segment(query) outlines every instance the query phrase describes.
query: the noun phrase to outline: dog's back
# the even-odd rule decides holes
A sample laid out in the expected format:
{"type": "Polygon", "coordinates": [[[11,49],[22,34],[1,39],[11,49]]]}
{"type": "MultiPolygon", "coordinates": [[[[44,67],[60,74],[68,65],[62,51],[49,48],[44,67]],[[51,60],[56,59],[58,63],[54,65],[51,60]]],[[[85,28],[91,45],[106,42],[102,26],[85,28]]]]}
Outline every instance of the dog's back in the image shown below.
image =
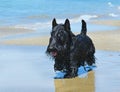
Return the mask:
{"type": "Polygon", "coordinates": [[[77,76],[78,67],[83,66],[85,66],[86,62],[88,65],[91,65],[95,63],[95,58],[94,54],[95,52],[95,48],[93,43],[90,37],[88,36],[87,35],[87,29],[86,25],[87,26],[85,21],[83,19],[82,21],[82,26],[81,33],[74,37],[73,38],[72,42],[73,42],[72,46],[71,47],[70,59],[71,71],[70,76],[73,77],[77,76]]]}
{"type": "Polygon", "coordinates": [[[81,65],[83,65],[84,67],[85,62],[89,65],[93,65],[91,64],[95,63],[95,59],[94,55],[95,51],[95,48],[91,38],[88,36],[87,35],[87,25],[85,21],[83,19],[82,22],[82,26],[81,33],[76,36],[77,41],[76,39],[75,44],[78,46],[76,48],[78,49],[76,53],[76,54],[80,56],[76,56],[79,57],[80,64],[81,65]],[[81,60],[82,57],[82,61],[80,61],[81,60]]]}
{"type": "MultiPolygon", "coordinates": [[[[85,21],[83,19],[82,22],[82,28],[80,34],[79,34],[74,37],[73,38],[73,43],[74,45],[77,44],[75,45],[80,46],[81,45],[81,49],[82,48],[86,47],[86,50],[89,49],[88,45],[92,45],[94,47],[94,45],[90,37],[88,36],[87,35],[87,25],[85,21]],[[81,43],[81,44],[80,44],[80,43],[81,43]]],[[[80,47],[79,46],[79,48],[80,48],[80,47]]],[[[94,48],[94,49],[95,49],[96,48],[94,48]]]]}

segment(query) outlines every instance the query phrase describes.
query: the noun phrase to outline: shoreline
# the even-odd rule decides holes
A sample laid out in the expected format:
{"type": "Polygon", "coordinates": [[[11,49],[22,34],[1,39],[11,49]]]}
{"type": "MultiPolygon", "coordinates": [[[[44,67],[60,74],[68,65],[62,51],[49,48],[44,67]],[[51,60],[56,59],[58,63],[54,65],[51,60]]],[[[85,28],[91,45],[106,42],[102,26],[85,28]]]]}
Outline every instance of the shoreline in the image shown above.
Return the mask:
{"type": "MultiPolygon", "coordinates": [[[[117,39],[120,37],[119,33],[120,35],[120,31],[116,30],[115,31],[111,31],[107,32],[109,31],[95,32],[89,32],[88,35],[92,40],[94,44],[96,49],[99,50],[115,51],[120,51],[120,39],[117,39]]],[[[6,40],[0,43],[7,45],[23,45],[30,46],[28,45],[35,46],[47,46],[49,41],[49,37],[47,36],[44,36],[40,37],[34,37],[26,38],[16,39],[10,40],[6,40]]]]}
{"type": "Polygon", "coordinates": [[[119,27],[120,27],[120,20],[94,20],[89,23],[95,24],[102,25],[114,26],[119,27]]]}
{"type": "MultiPolygon", "coordinates": [[[[88,32],[87,35],[92,39],[94,44],[96,48],[96,50],[100,50],[115,51],[120,51],[120,38],[119,40],[120,34],[120,27],[119,29],[120,24],[120,20],[114,20],[116,21],[110,20],[112,21],[108,20],[107,21],[101,20],[103,21],[98,22],[100,21],[91,21],[91,23],[97,24],[102,25],[100,24],[104,25],[115,26],[118,28],[116,30],[108,31],[107,30],[105,31],[88,32]]],[[[39,37],[33,37],[23,38],[8,40],[4,40],[0,42],[0,44],[11,45],[26,45],[30,46],[28,45],[37,46],[47,46],[49,41],[49,37],[51,36],[43,36],[39,37]]],[[[29,30],[28,33],[30,32],[29,30]]]]}
{"type": "Polygon", "coordinates": [[[0,27],[0,37],[4,37],[17,34],[22,34],[32,32],[34,32],[34,30],[27,29],[23,28],[17,28],[10,26],[12,27],[6,26],[8,27],[4,26],[6,27],[0,27]]]}

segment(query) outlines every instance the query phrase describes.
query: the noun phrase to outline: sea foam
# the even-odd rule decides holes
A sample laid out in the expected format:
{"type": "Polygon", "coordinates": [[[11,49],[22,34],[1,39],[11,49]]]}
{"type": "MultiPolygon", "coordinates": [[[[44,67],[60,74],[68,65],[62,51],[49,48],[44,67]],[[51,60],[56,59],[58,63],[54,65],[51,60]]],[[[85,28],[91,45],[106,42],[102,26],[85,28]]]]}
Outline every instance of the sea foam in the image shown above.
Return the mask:
{"type": "Polygon", "coordinates": [[[109,13],[109,16],[114,17],[118,17],[119,15],[113,13],[109,13]]]}
{"type": "Polygon", "coordinates": [[[114,5],[110,2],[108,2],[109,7],[114,7],[114,5]]]}

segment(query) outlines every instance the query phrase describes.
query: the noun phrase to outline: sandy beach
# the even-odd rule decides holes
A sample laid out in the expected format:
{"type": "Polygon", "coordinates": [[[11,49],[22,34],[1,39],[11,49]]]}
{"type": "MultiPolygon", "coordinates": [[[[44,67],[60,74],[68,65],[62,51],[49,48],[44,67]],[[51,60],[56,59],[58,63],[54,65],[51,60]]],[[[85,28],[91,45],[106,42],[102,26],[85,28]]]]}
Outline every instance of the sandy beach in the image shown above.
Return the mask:
{"type": "Polygon", "coordinates": [[[120,92],[120,0],[68,0],[52,0],[1,0],[0,3],[0,92],[120,92]],[[85,20],[87,24],[87,34],[92,40],[94,44],[96,49],[95,56],[96,60],[94,65],[90,66],[86,65],[84,67],[80,66],[78,70],[78,76],[74,78],[66,79],[63,78],[65,72],[58,71],[54,71],[54,60],[47,55],[46,52],[47,46],[49,42],[50,34],[52,30],[52,20],[56,17],[56,22],[64,24],[66,19],[69,19],[71,26],[71,31],[76,35],[80,33],[81,29],[81,24],[82,26],[81,20],[85,20]],[[89,68],[91,70],[88,73],[89,68]]]}
{"type": "Polygon", "coordinates": [[[50,58],[49,59],[45,53],[46,47],[44,46],[27,46],[3,45],[0,48],[0,92],[48,92],[119,92],[120,90],[119,86],[120,84],[120,73],[119,75],[120,67],[119,69],[120,61],[119,63],[120,58],[120,54],[119,52],[101,51],[96,50],[96,55],[95,55],[97,58],[96,62],[97,68],[90,72],[86,72],[83,67],[81,67],[80,74],[78,77],[70,79],[54,79],[54,77],[57,77],[56,74],[53,69],[53,62],[50,58]],[[85,72],[82,71],[84,70],[85,72]]]}
{"type": "Polygon", "coordinates": [[[0,27],[0,37],[5,37],[10,35],[21,34],[28,33],[29,32],[33,32],[33,30],[23,28],[19,28],[11,27],[12,26],[8,27],[10,26],[6,26],[4,27],[0,27]]]}
{"type": "MultiPolygon", "coordinates": [[[[116,26],[117,27],[116,30],[114,30],[108,31],[110,30],[100,31],[98,28],[98,31],[94,32],[89,32],[88,30],[88,35],[90,36],[94,43],[97,50],[101,50],[116,51],[120,51],[120,38],[119,40],[120,34],[120,28],[117,26],[120,26],[120,21],[118,20],[119,21],[115,20],[117,21],[110,20],[104,21],[106,20],[102,21],[104,20],[100,21],[92,21],[91,23],[102,25],[116,26]]],[[[46,46],[48,44],[49,40],[49,34],[48,36],[32,37],[23,38],[19,38],[8,40],[10,39],[6,40],[0,42],[1,44],[14,45],[26,45],[41,46],[46,46]]],[[[3,29],[0,29],[0,34],[4,35],[4,36],[8,34],[10,35],[12,34],[19,33],[17,34],[21,33],[26,32],[24,33],[28,32],[28,33],[32,31],[23,29],[21,29],[23,30],[18,32],[15,30],[10,33],[9,31],[5,31],[4,34],[1,30],[3,29]]]]}

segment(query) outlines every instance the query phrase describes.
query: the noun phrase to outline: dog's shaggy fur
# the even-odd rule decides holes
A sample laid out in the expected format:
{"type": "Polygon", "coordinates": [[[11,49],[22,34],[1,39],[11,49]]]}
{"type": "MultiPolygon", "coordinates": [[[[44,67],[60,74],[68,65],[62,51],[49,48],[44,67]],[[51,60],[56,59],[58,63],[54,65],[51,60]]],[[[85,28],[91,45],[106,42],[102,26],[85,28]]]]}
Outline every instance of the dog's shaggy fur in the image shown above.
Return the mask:
{"type": "Polygon", "coordinates": [[[82,28],[81,33],[74,37],[72,39],[73,44],[71,44],[70,60],[70,71],[68,72],[69,73],[64,76],[67,77],[75,77],[77,76],[78,68],[78,67],[82,66],[86,66],[84,65],[87,64],[91,66],[92,65],[95,63],[95,58],[94,54],[95,52],[95,48],[93,43],[91,39],[86,34],[87,32],[86,23],[83,19],[82,21],[82,28]]]}
{"type": "Polygon", "coordinates": [[[56,19],[53,19],[52,24],[52,30],[51,35],[47,49],[47,54],[51,56],[54,60],[55,58],[54,70],[65,71],[66,73],[64,77],[65,78],[70,78],[75,77],[77,76],[78,68],[78,67],[83,66],[85,66],[85,64],[91,65],[95,63],[95,59],[94,52],[95,54],[95,49],[94,45],[92,41],[86,34],[87,32],[86,23],[83,19],[82,22],[82,28],[81,33],[75,36],[72,32],[70,27],[70,23],[68,19],[67,18],[64,24],[58,24],[56,23],[56,19]]]}

